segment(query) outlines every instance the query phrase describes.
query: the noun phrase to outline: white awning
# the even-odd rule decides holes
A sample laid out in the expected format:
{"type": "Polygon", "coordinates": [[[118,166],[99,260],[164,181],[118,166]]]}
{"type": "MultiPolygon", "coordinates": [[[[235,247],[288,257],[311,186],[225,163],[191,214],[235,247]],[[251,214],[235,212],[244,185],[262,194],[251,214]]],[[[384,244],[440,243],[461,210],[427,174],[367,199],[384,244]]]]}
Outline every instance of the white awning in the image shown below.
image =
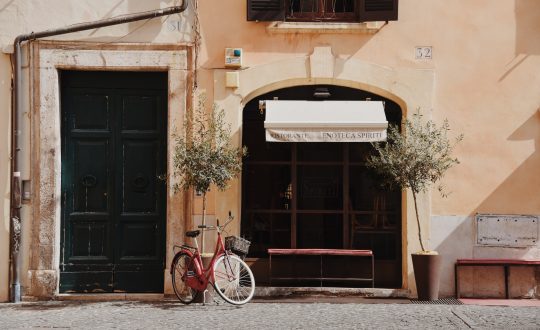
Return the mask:
{"type": "Polygon", "coordinates": [[[385,141],[388,124],[385,116],[383,101],[304,101],[266,100],[266,119],[264,125],[266,132],[266,141],[273,142],[366,142],[385,141]]]}

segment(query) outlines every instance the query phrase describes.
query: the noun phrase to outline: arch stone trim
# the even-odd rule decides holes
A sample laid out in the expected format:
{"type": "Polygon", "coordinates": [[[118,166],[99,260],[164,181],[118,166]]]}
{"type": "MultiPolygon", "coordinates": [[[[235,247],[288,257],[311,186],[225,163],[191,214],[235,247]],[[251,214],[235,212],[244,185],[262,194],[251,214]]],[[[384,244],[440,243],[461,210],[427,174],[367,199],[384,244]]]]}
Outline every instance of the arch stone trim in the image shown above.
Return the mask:
{"type": "MultiPolygon", "coordinates": [[[[226,109],[226,119],[231,125],[237,146],[242,142],[242,112],[245,104],[258,96],[277,89],[303,85],[329,84],[364,90],[379,95],[395,102],[401,107],[403,115],[409,119],[416,110],[431,119],[434,98],[435,76],[434,69],[394,68],[369,62],[356,58],[344,58],[334,56],[334,61],[328,61],[328,54],[333,54],[329,46],[327,50],[318,49],[309,55],[293,57],[283,60],[252,67],[239,71],[240,88],[231,89],[225,88],[225,74],[228,70],[218,69],[214,71],[214,101],[219,108],[226,109]],[[324,66],[318,69],[317,65],[324,66]]],[[[406,191],[403,195],[402,210],[402,231],[403,289],[410,289],[413,296],[415,287],[410,254],[421,250],[418,241],[413,200],[410,192],[406,191]]],[[[232,205],[234,213],[240,214],[241,204],[241,178],[230,183],[230,189],[224,192],[217,192],[216,201],[225,201],[216,205],[216,217],[225,217],[232,205]]],[[[431,212],[430,193],[418,195],[422,230],[429,236],[429,216],[431,212]]]]}

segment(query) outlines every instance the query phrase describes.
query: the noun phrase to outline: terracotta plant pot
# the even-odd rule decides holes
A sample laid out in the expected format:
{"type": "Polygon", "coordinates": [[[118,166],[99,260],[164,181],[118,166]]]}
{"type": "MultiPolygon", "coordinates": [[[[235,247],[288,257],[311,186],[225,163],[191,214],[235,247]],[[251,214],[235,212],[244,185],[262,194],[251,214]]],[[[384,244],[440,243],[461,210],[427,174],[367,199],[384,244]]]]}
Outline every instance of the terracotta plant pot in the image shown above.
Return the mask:
{"type": "Polygon", "coordinates": [[[412,254],[412,259],[418,295],[418,300],[427,301],[437,300],[439,292],[439,284],[441,264],[441,256],[433,254],[412,254]]]}

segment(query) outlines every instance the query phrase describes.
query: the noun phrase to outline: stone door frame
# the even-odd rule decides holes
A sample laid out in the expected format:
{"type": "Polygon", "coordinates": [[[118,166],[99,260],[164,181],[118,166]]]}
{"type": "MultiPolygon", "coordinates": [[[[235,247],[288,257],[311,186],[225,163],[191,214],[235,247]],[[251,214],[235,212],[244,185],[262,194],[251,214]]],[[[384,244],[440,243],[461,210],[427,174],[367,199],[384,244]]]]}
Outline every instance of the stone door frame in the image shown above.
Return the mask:
{"type": "Polygon", "coordinates": [[[72,42],[39,41],[31,43],[30,56],[31,61],[29,85],[31,105],[31,134],[30,175],[33,194],[31,204],[32,211],[26,226],[30,227],[28,255],[28,264],[25,294],[36,297],[53,297],[58,294],[59,281],[61,210],[61,171],[60,88],[58,71],[63,69],[76,70],[141,71],[163,71],[168,73],[167,171],[166,252],[164,276],[165,292],[171,292],[169,271],[173,242],[177,241],[184,230],[186,216],[185,209],[186,199],[184,193],[175,193],[173,188],[172,167],[172,153],[174,149],[174,133],[183,129],[183,118],[186,110],[190,106],[192,61],[192,49],[185,45],[155,44],[103,44],[72,42]]]}

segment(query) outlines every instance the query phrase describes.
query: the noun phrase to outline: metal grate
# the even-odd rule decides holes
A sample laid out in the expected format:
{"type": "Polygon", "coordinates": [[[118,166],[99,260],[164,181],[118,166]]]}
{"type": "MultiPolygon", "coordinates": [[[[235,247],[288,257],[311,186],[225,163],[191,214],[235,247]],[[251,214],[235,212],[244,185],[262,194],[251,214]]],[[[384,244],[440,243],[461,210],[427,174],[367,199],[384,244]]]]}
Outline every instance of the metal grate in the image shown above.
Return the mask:
{"type": "Polygon", "coordinates": [[[289,0],[287,8],[288,13],[288,17],[292,19],[296,18],[309,17],[313,19],[326,19],[337,18],[336,15],[343,14],[354,14],[355,10],[355,0],[289,0]]]}
{"type": "Polygon", "coordinates": [[[451,298],[445,298],[441,299],[432,301],[421,301],[416,299],[412,299],[410,300],[412,304],[427,304],[446,305],[463,305],[463,304],[459,299],[451,298]]]}
{"type": "Polygon", "coordinates": [[[365,10],[368,11],[389,11],[393,10],[394,6],[394,0],[366,0],[365,3],[365,10]]]}
{"type": "Polygon", "coordinates": [[[280,10],[281,6],[281,1],[279,0],[252,0],[251,5],[252,10],[263,10],[261,11],[268,10],[276,10],[276,11],[280,10]]]}

